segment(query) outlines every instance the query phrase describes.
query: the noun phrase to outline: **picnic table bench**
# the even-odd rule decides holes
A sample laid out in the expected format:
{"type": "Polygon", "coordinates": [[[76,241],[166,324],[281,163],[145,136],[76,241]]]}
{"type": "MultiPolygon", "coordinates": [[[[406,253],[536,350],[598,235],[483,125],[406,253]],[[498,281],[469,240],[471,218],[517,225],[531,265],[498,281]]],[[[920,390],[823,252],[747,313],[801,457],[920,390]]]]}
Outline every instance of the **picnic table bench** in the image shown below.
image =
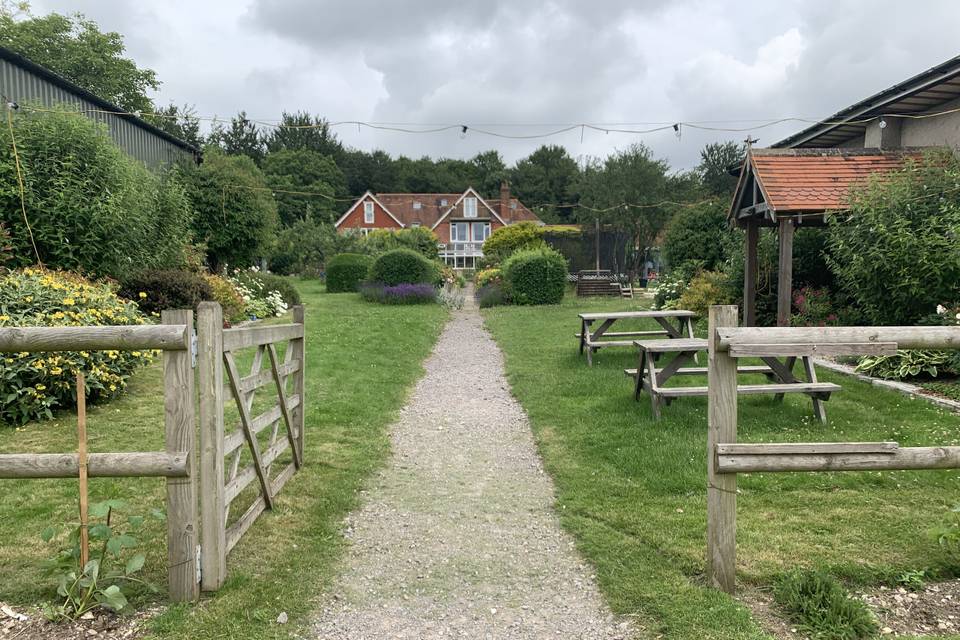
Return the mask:
{"type": "Polygon", "coordinates": [[[592,366],[593,353],[603,347],[628,347],[633,345],[635,337],[650,336],[666,336],[672,339],[693,338],[693,319],[697,314],[686,310],[649,310],[645,311],[632,311],[585,313],[578,314],[581,321],[581,331],[575,335],[579,340],[580,354],[586,352],[588,364],[592,366]],[[615,322],[626,319],[654,319],[662,328],[658,330],[612,332],[608,331],[615,322]],[[595,322],[601,322],[595,329],[590,329],[595,322]]]}
{"type": "MultiPolygon", "coordinates": [[[[695,358],[697,353],[708,349],[707,339],[681,338],[660,340],[633,341],[640,351],[638,369],[625,369],[625,374],[635,379],[634,398],[638,400],[642,389],[650,393],[654,418],[660,420],[662,404],[669,405],[673,399],[683,397],[708,396],[708,386],[678,387],[664,387],[665,383],[675,375],[702,375],[707,373],[707,367],[683,367],[695,358]],[[661,356],[669,353],[677,354],[666,366],[658,368],[657,361],[661,356]]],[[[826,423],[826,413],[822,403],[830,398],[831,393],[842,390],[839,385],[817,381],[815,370],[810,356],[801,356],[808,380],[798,379],[793,372],[797,357],[789,357],[783,362],[772,356],[761,357],[763,365],[738,366],[737,373],[762,373],[773,383],[737,385],[737,395],[775,394],[776,399],[782,399],[785,393],[803,393],[811,397],[815,415],[821,423],[826,423]]]]}

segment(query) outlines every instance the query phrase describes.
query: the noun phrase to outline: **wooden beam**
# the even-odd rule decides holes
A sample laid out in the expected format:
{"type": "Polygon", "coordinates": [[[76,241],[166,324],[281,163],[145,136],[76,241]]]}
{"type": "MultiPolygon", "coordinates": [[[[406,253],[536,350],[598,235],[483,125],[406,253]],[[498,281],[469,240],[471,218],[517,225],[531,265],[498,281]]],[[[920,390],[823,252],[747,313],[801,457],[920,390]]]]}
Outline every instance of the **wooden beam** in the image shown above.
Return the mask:
{"type": "Polygon", "coordinates": [[[894,355],[897,351],[897,343],[891,342],[855,342],[851,343],[787,343],[753,344],[741,343],[731,346],[728,352],[734,358],[751,357],[819,356],[857,355],[894,355]]]}
{"type": "Polygon", "coordinates": [[[759,472],[831,471],[950,469],[960,468],[960,446],[945,447],[918,447],[900,448],[889,452],[871,453],[769,454],[729,454],[716,456],[717,473],[734,478],[736,473],[759,472]]]}
{"type": "Polygon", "coordinates": [[[792,275],[794,223],[790,218],[780,218],[779,222],[778,289],[777,320],[777,326],[784,327],[789,326],[792,306],[792,275]]]}
{"type": "Polygon", "coordinates": [[[716,455],[790,454],[792,455],[803,454],[867,453],[876,453],[891,454],[899,450],[899,443],[892,441],[881,442],[837,442],[815,443],[722,443],[716,445],[716,455]]]}
{"type": "Polygon", "coordinates": [[[205,591],[215,591],[223,585],[226,577],[226,564],[224,478],[224,391],[222,346],[223,318],[221,305],[214,302],[202,302],[198,307],[198,356],[201,466],[204,471],[200,479],[201,533],[201,589],[205,591]]]}
{"type": "Polygon", "coordinates": [[[295,339],[303,337],[303,324],[285,324],[283,325],[273,325],[227,329],[223,331],[223,349],[228,352],[238,349],[295,339]]]}
{"type": "Polygon", "coordinates": [[[736,474],[718,474],[716,466],[715,446],[720,443],[737,442],[737,361],[717,348],[717,330],[721,327],[737,325],[737,306],[711,306],[709,313],[708,399],[707,528],[707,584],[732,594],[735,590],[736,522],[736,474]]]}
{"type": "MultiPolygon", "coordinates": [[[[187,453],[145,452],[126,452],[122,453],[88,453],[87,458],[88,477],[174,477],[185,478],[189,476],[188,457],[187,453]]],[[[0,479],[53,478],[76,478],[79,472],[79,459],[76,453],[51,453],[47,454],[0,454],[0,479]]]]}
{"type": "Polygon", "coordinates": [[[725,351],[736,345],[751,344],[774,344],[778,343],[799,344],[810,343],[819,345],[834,344],[877,343],[895,343],[899,349],[960,349],[960,326],[884,326],[880,327],[794,327],[790,328],[726,327],[718,329],[718,348],[725,351]]]}
{"type": "Polygon", "coordinates": [[[10,327],[0,328],[0,352],[41,352],[119,350],[188,350],[190,346],[190,334],[186,325],[166,325],[105,326],[85,327],[10,327]]]}
{"type": "Polygon", "coordinates": [[[745,238],[744,291],[744,326],[756,326],[756,287],[758,268],[758,253],[759,226],[754,220],[747,223],[745,238]]]}

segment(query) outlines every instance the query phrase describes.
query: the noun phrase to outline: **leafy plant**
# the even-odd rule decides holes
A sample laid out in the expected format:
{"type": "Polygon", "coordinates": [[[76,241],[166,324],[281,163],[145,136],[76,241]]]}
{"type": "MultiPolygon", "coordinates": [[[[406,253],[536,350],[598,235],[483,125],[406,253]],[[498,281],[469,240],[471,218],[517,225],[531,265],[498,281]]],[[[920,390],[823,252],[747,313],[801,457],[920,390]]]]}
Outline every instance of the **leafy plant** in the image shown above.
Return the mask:
{"type": "Polygon", "coordinates": [[[561,253],[549,248],[519,250],[510,256],[503,264],[502,268],[505,292],[513,304],[557,304],[562,301],[567,285],[567,262],[561,253]]]}
{"type": "Polygon", "coordinates": [[[389,286],[378,283],[366,283],[361,285],[359,290],[362,298],[368,301],[384,304],[404,305],[409,304],[423,304],[435,302],[438,296],[436,286],[426,283],[413,284],[405,283],[389,286]]]}
{"type": "MultiPolygon", "coordinates": [[[[92,518],[101,518],[102,522],[89,525],[90,555],[88,561],[81,567],[80,525],[69,530],[66,540],[67,546],[44,564],[47,572],[57,582],[57,593],[62,600],[44,607],[45,614],[52,619],[76,619],[99,606],[119,613],[127,608],[130,585],[137,584],[155,591],[152,585],[137,577],[144,564],[145,554],[135,552],[140,543],[134,535],[143,526],[144,518],[140,516],[128,516],[123,524],[116,521],[115,512],[126,508],[126,504],[115,499],[90,505],[89,513],[92,518]]],[[[48,527],[41,534],[42,541],[49,543],[58,536],[57,527],[48,527]]],[[[161,520],[163,515],[155,511],[153,515],[161,520]]]]}
{"type": "Polygon", "coordinates": [[[705,318],[711,305],[726,304],[730,302],[727,284],[727,276],[723,272],[709,271],[703,271],[695,276],[686,287],[677,302],[679,308],[692,311],[705,318]]]}
{"type": "MultiPolygon", "coordinates": [[[[146,351],[107,351],[45,352],[20,352],[3,354],[0,358],[0,422],[17,425],[32,421],[52,418],[52,409],[75,406],[74,383],[77,372],[84,372],[89,402],[94,402],[113,397],[125,389],[127,377],[137,368],[150,362],[152,354],[146,351]]],[[[30,269],[0,274],[0,327],[115,325],[142,325],[147,321],[134,303],[119,299],[107,284],[91,282],[73,274],[30,269]]]]}
{"type": "Polygon", "coordinates": [[[731,233],[727,221],[727,203],[720,200],[712,200],[697,206],[680,208],[673,216],[668,225],[663,239],[662,256],[670,268],[692,261],[700,261],[705,269],[712,270],[720,267],[724,259],[723,238],[731,233]]]}
{"type": "Polygon", "coordinates": [[[955,562],[960,562],[960,504],[954,506],[944,519],[942,523],[933,530],[933,535],[938,544],[951,560],[955,562]]]}
{"type": "Polygon", "coordinates": [[[332,258],[327,264],[326,273],[326,287],[328,293],[357,292],[360,283],[366,279],[373,261],[372,257],[366,255],[353,253],[340,253],[332,258]]]}
{"type": "Polygon", "coordinates": [[[222,276],[211,274],[203,274],[203,278],[211,289],[212,299],[220,304],[225,322],[232,323],[245,319],[245,303],[236,286],[233,282],[222,276]]]}
{"type": "Polygon", "coordinates": [[[162,310],[179,309],[195,309],[200,302],[213,299],[213,292],[208,282],[199,274],[187,271],[175,270],[152,270],[135,273],[123,279],[117,292],[123,297],[136,302],[141,311],[148,315],[158,315],[162,310]]]}
{"type": "Polygon", "coordinates": [[[927,576],[926,570],[910,570],[902,573],[897,577],[897,584],[911,591],[921,591],[924,587],[926,582],[927,576]]]}
{"type": "Polygon", "coordinates": [[[488,268],[477,272],[474,278],[475,283],[478,288],[482,288],[492,283],[498,284],[502,282],[502,270],[499,268],[488,268]]]}
{"type": "Polygon", "coordinates": [[[796,570],[781,577],[774,589],[774,598],[800,631],[816,640],[856,640],[872,637],[878,630],[877,623],[863,602],[849,596],[841,584],[833,577],[820,571],[806,570],[796,570]]]}
{"type": "Polygon", "coordinates": [[[829,290],[825,288],[803,287],[793,292],[793,306],[795,311],[792,317],[792,326],[836,326],[839,322],[839,317],[830,296],[829,290]]]}
{"type": "Polygon", "coordinates": [[[438,291],[437,300],[447,308],[453,310],[459,310],[463,307],[465,300],[464,294],[462,286],[449,283],[445,283],[443,287],[438,291]]]}
{"type": "Polygon", "coordinates": [[[486,262],[490,264],[497,264],[501,263],[518,250],[542,248],[547,246],[543,239],[544,233],[544,228],[532,222],[525,221],[504,227],[497,228],[485,241],[482,248],[486,262]]]}
{"type": "Polygon", "coordinates": [[[370,269],[369,278],[371,282],[380,283],[390,287],[401,284],[413,284],[428,283],[432,284],[438,280],[439,270],[436,263],[428,259],[421,254],[410,249],[395,249],[383,253],[375,259],[370,269]]]}
{"type": "Polygon", "coordinates": [[[659,309],[668,309],[677,308],[680,298],[691,279],[702,269],[702,263],[698,261],[688,261],[677,266],[657,279],[654,295],[654,308],[659,309]]]}
{"type": "Polygon", "coordinates": [[[950,353],[945,351],[919,350],[897,350],[895,355],[864,356],[855,369],[869,375],[886,379],[899,379],[914,378],[920,376],[936,377],[941,369],[950,363],[951,357],[950,353]]]}
{"type": "Polygon", "coordinates": [[[408,227],[399,230],[378,229],[373,231],[366,236],[363,243],[365,251],[372,255],[378,255],[396,249],[406,248],[415,251],[429,260],[436,260],[439,256],[438,237],[433,231],[425,227],[408,227]]]}

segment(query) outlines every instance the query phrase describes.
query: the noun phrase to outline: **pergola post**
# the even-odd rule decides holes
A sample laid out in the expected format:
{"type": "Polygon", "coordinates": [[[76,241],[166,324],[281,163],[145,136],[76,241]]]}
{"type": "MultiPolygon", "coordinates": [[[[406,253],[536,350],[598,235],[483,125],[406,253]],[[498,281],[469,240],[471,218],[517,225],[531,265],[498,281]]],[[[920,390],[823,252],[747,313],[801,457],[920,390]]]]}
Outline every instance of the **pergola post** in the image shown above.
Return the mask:
{"type": "Polygon", "coordinates": [[[786,327],[790,325],[792,297],[792,272],[794,224],[791,218],[785,217],[779,219],[779,254],[778,287],[777,326],[786,327]]]}
{"type": "Polygon", "coordinates": [[[746,226],[745,244],[744,285],[743,289],[744,297],[743,305],[744,313],[743,322],[744,326],[756,326],[756,285],[758,268],[757,261],[757,252],[759,232],[759,226],[755,220],[749,219],[746,226]]]}

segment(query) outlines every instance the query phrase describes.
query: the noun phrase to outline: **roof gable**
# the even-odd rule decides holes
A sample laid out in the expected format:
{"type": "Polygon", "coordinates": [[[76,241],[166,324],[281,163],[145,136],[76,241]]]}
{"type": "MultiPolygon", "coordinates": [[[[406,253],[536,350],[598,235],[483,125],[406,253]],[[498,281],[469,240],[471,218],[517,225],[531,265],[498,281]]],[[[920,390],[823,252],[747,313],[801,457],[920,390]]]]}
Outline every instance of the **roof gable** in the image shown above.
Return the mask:
{"type": "Polygon", "coordinates": [[[465,198],[471,195],[477,198],[478,202],[483,204],[497,220],[506,226],[509,223],[502,219],[498,214],[472,187],[469,187],[454,203],[433,225],[430,229],[435,229],[443,220],[449,216],[465,198]]]}
{"type": "Polygon", "coordinates": [[[402,228],[406,226],[392,211],[371,192],[368,190],[335,222],[334,227],[339,227],[359,205],[369,199],[379,205],[387,215],[399,224],[402,228]]]}

